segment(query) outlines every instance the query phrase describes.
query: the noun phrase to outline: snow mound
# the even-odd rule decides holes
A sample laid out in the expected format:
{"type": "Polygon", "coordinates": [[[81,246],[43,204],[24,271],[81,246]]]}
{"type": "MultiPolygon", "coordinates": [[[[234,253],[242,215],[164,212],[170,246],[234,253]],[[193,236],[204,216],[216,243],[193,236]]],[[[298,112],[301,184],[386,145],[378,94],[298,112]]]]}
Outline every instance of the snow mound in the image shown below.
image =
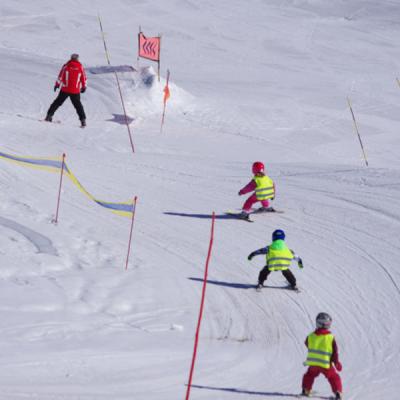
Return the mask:
{"type": "MultiPolygon", "coordinates": [[[[98,89],[112,91],[114,86],[116,94],[119,85],[121,90],[126,110],[129,117],[129,122],[136,121],[142,121],[153,116],[160,116],[163,111],[164,89],[166,85],[166,79],[161,76],[159,80],[152,66],[141,67],[137,69],[131,66],[125,65],[119,66],[111,66],[89,67],[88,71],[91,83],[98,89]]],[[[193,96],[170,81],[169,86],[171,95],[167,103],[167,109],[169,114],[183,113],[193,101],[193,96]]],[[[125,118],[121,115],[113,113],[115,122],[125,123],[125,118]]]]}

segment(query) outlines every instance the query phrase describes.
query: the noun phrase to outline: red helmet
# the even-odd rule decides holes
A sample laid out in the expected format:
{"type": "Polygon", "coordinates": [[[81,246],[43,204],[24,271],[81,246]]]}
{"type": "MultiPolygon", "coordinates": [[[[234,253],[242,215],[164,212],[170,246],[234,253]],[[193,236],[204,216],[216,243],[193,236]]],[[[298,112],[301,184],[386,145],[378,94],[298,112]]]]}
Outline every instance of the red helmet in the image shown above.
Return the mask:
{"type": "Polygon", "coordinates": [[[262,162],[256,161],[258,162],[254,162],[252,166],[252,170],[253,174],[258,174],[256,173],[264,172],[264,164],[262,162]]]}

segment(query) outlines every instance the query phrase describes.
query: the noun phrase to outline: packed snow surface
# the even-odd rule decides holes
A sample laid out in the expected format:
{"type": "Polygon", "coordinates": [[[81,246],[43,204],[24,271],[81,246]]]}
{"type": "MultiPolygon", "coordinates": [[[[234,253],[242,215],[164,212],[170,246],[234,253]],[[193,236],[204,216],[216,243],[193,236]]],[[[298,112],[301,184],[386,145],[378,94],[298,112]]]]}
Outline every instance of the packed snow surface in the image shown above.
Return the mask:
{"type": "MultiPolygon", "coordinates": [[[[399,1],[343,0],[221,0],[115,1],[2,0],[0,6],[0,152],[23,157],[52,158],[65,154],[68,166],[94,198],[120,203],[138,198],[128,270],[124,270],[131,221],[93,203],[65,177],[57,225],[51,223],[56,210],[59,175],[0,159],[0,339],[1,353],[0,400],[138,400],[183,399],[186,392],[210,233],[212,211],[216,213],[215,230],[201,334],[190,399],[293,399],[300,391],[306,353],[304,338],[313,330],[316,313],[329,311],[340,352],[345,399],[398,399],[400,391],[400,270],[399,266],[400,232],[400,86],[399,1]],[[287,284],[279,272],[270,275],[267,288],[258,293],[252,288],[265,261],[262,256],[247,262],[247,254],[268,244],[275,228],[285,229],[288,245],[304,259],[304,270],[292,267],[302,293],[282,289],[287,284]],[[88,88],[82,99],[87,115],[87,129],[80,129],[77,116],[69,100],[54,115],[60,124],[41,122],[55,96],[53,86],[61,65],[76,51],[88,72],[88,88]],[[254,216],[255,224],[228,219],[223,212],[241,207],[244,199],[236,194],[251,178],[251,163],[261,160],[278,187],[274,206],[284,214],[254,216]],[[140,25],[146,36],[162,35],[160,82],[156,77],[157,65],[137,57],[137,33],[140,25]],[[171,97],[167,104],[165,125],[160,133],[163,92],[167,67],[171,72],[171,97]],[[115,77],[117,71],[135,147],[133,155],[115,77]],[[367,168],[348,104],[350,100],[369,164],[367,168]],[[108,67],[97,16],[101,17],[111,63],[108,67]]],[[[321,399],[331,395],[329,384],[321,377],[314,387],[321,399]]]]}

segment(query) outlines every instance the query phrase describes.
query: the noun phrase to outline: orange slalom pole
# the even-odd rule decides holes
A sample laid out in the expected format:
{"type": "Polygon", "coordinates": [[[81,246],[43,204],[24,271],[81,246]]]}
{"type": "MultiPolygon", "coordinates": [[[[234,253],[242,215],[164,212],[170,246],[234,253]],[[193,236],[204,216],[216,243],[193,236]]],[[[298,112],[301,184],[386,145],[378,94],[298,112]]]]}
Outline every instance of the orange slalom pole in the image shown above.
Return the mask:
{"type": "Polygon", "coordinates": [[[163,111],[161,124],[160,131],[161,133],[164,124],[166,109],[166,105],[167,101],[170,96],[169,88],[169,84],[170,72],[168,68],[167,72],[166,85],[164,88],[163,111]]]}

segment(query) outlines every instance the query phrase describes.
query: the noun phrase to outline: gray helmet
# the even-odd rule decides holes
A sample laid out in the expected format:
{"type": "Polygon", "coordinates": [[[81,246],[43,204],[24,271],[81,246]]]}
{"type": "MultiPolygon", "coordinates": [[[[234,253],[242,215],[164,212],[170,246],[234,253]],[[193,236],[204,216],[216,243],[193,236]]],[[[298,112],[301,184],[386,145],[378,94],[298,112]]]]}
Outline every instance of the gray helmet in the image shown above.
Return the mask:
{"type": "Polygon", "coordinates": [[[331,316],[328,313],[322,312],[318,314],[316,318],[316,324],[317,328],[322,328],[329,329],[331,325],[332,321],[332,320],[331,316]]]}
{"type": "Polygon", "coordinates": [[[73,60],[78,60],[79,58],[79,54],[75,53],[71,54],[71,55],[70,59],[73,60]]]}

